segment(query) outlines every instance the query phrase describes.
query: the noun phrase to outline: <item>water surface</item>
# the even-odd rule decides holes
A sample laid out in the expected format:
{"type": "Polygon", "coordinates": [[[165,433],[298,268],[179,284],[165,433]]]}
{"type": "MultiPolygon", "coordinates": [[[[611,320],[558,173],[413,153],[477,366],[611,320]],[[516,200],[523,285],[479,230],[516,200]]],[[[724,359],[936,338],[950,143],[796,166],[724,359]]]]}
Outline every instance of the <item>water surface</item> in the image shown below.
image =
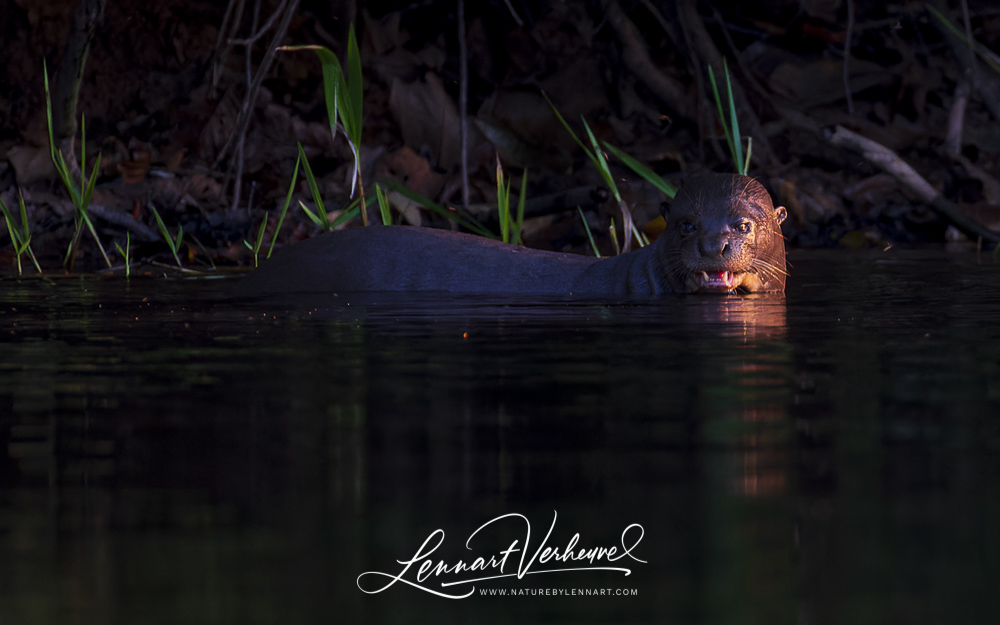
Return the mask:
{"type": "Polygon", "coordinates": [[[897,623],[990,622],[1000,608],[1000,323],[1000,266],[968,252],[892,250],[885,252],[800,252],[793,255],[786,296],[688,297],[645,302],[501,302],[470,298],[328,297],[313,301],[233,302],[225,281],[0,281],[0,613],[3,623],[381,623],[392,622],[729,623],[897,623]],[[512,512],[531,520],[533,550],[557,517],[549,543],[562,549],[577,532],[580,546],[619,545],[626,526],[643,526],[629,576],[609,571],[570,572],[483,581],[469,599],[444,599],[400,583],[374,595],[359,591],[358,575],[372,571],[397,573],[435,529],[446,533],[437,557],[450,563],[500,551],[525,534],[519,518],[496,522],[466,550],[468,535],[487,521],[512,512]],[[488,590],[532,590],[536,596],[482,596],[488,590]],[[543,594],[604,589],[605,596],[543,594]]]}

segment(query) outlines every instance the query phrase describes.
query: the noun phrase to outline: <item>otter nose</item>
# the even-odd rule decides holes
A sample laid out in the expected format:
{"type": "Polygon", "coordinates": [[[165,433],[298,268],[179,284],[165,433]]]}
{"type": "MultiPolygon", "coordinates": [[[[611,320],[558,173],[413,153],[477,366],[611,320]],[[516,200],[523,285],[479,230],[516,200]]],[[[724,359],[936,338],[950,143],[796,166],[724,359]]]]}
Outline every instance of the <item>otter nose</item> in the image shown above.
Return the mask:
{"type": "Polygon", "coordinates": [[[699,251],[703,257],[712,258],[717,258],[725,256],[728,251],[728,242],[723,238],[704,238],[699,241],[699,251]]]}

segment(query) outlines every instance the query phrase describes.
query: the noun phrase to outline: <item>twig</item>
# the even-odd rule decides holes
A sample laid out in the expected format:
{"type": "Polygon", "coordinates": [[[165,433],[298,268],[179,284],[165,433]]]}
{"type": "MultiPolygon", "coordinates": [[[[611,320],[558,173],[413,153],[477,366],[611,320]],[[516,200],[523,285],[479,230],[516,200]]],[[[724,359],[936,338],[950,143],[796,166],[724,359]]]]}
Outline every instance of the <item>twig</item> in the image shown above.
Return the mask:
{"type": "Polygon", "coordinates": [[[962,78],[956,85],[952,105],[949,112],[946,137],[944,142],[945,152],[951,156],[959,155],[961,151],[964,122],[964,114],[968,103],[970,92],[970,83],[962,78]]]}
{"type": "Polygon", "coordinates": [[[517,24],[519,28],[524,28],[524,22],[515,10],[511,4],[510,0],[504,0],[504,3],[513,19],[517,24]]]}
{"type": "Polygon", "coordinates": [[[260,87],[272,64],[279,44],[284,37],[291,20],[297,9],[299,0],[283,0],[275,12],[285,11],[268,48],[260,63],[244,98],[239,120],[235,126],[236,132],[230,134],[229,138],[217,156],[213,168],[218,166],[227,154],[235,139],[237,145],[236,166],[237,170],[233,186],[233,200],[231,206],[234,211],[239,208],[240,188],[242,181],[242,149],[260,87]]]}
{"type": "MultiPolygon", "coordinates": [[[[228,42],[231,45],[250,46],[263,37],[274,25],[278,17],[281,13],[282,8],[280,5],[271,15],[268,20],[256,33],[245,39],[229,39],[228,42]]],[[[254,26],[256,29],[256,23],[258,19],[259,4],[255,6],[254,26]]]]}
{"type": "Polygon", "coordinates": [[[220,26],[215,46],[213,50],[213,59],[210,84],[211,96],[214,100],[222,67],[224,67],[231,47],[226,43],[237,30],[242,19],[243,10],[245,5],[245,0],[230,0],[228,4],[220,26]]]}
{"type": "Polygon", "coordinates": [[[1000,236],[959,212],[955,205],[945,198],[907,163],[893,151],[878,143],[838,125],[825,131],[826,138],[833,146],[847,148],[860,154],[869,162],[896,178],[911,194],[931,208],[965,235],[973,239],[981,238],[985,241],[995,243],[1000,242],[1000,236]]]}
{"type": "Polygon", "coordinates": [[[92,214],[109,223],[119,226],[137,234],[146,242],[153,242],[159,239],[157,233],[143,223],[138,221],[127,214],[110,210],[101,205],[89,204],[88,211],[92,214]]]}

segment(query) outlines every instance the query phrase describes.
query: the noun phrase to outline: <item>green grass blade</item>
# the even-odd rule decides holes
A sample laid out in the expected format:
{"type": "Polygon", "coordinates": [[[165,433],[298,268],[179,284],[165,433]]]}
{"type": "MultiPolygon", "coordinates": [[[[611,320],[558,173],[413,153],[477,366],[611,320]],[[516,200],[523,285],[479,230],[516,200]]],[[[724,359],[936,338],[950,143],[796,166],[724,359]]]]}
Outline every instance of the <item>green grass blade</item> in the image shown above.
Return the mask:
{"type": "Polygon", "coordinates": [[[22,275],[22,264],[21,257],[26,255],[30,258],[38,273],[42,273],[40,266],[30,246],[31,239],[26,208],[23,198],[19,191],[19,202],[21,225],[17,226],[16,220],[4,202],[0,198],[0,207],[15,251],[18,268],[18,274],[22,275]]]}
{"type": "Polygon", "coordinates": [[[504,236],[503,241],[509,243],[512,239],[513,222],[510,207],[510,190],[511,180],[509,177],[504,184],[504,194],[503,198],[504,204],[504,236]]]}
{"type": "Polygon", "coordinates": [[[601,255],[596,244],[595,240],[588,223],[580,206],[577,207],[582,223],[583,223],[588,240],[594,253],[596,258],[601,258],[601,255]]]}
{"type": "Polygon", "coordinates": [[[85,116],[81,114],[81,142],[80,146],[81,150],[80,175],[81,175],[80,188],[81,190],[87,187],[87,182],[85,178],[86,168],[86,135],[85,116]]]}
{"type": "Polygon", "coordinates": [[[82,223],[78,216],[75,218],[76,228],[68,246],[64,257],[63,266],[68,268],[81,234],[82,230],[82,223]]]}
{"type": "Polygon", "coordinates": [[[15,227],[16,223],[3,200],[0,197],[0,211],[2,211],[8,231],[15,246],[20,245],[23,240],[20,227],[15,227]]]}
{"type": "Polygon", "coordinates": [[[340,104],[343,99],[341,95],[344,89],[345,84],[342,71],[334,56],[334,64],[323,62],[322,69],[324,88],[324,94],[328,116],[328,120],[331,130],[332,138],[336,139],[337,129],[339,118],[343,113],[340,108],[340,104]]]}
{"type": "Polygon", "coordinates": [[[118,242],[115,242],[115,246],[125,262],[126,276],[127,281],[130,277],[130,268],[131,264],[130,251],[130,232],[126,231],[126,246],[124,251],[118,242]]]}
{"type": "Polygon", "coordinates": [[[498,155],[496,155],[496,162],[495,175],[497,187],[498,218],[501,236],[501,240],[506,243],[509,242],[510,224],[509,184],[505,185],[503,169],[498,155]]]}
{"type": "Polygon", "coordinates": [[[638,228],[633,220],[632,225],[632,230],[634,239],[639,243],[639,247],[645,247],[649,243],[648,239],[642,231],[638,229],[638,228]]]}
{"type": "Polygon", "coordinates": [[[56,151],[53,127],[53,123],[50,91],[47,70],[47,62],[43,57],[43,78],[46,106],[46,114],[49,142],[52,159],[55,160],[56,151]]]}
{"type": "Polygon", "coordinates": [[[18,275],[23,275],[22,263],[21,259],[28,247],[30,237],[27,242],[23,240],[19,227],[15,227],[15,222],[5,203],[0,198],[0,212],[1,210],[15,251],[18,275]]]}
{"type": "Polygon", "coordinates": [[[173,242],[165,225],[160,215],[155,207],[151,203],[149,207],[153,213],[156,222],[161,235],[172,250],[173,250],[173,242]]]}
{"type": "Polygon", "coordinates": [[[560,123],[572,138],[591,160],[595,160],[591,152],[569,125],[544,91],[542,91],[542,95],[550,107],[560,123]]]}
{"type": "Polygon", "coordinates": [[[353,197],[358,182],[360,178],[360,154],[357,145],[352,141],[348,139],[348,144],[352,152],[354,159],[354,171],[352,172],[350,197],[353,197]]]}
{"type": "Polygon", "coordinates": [[[18,192],[18,201],[21,220],[22,225],[23,239],[26,240],[30,239],[30,233],[26,207],[23,196],[20,190],[18,192]]]}
{"type": "Polygon", "coordinates": [[[606,184],[618,198],[617,189],[614,184],[613,179],[601,154],[599,154],[600,149],[586,119],[581,118],[593,148],[588,147],[572,129],[555,106],[548,97],[544,90],[542,94],[545,99],[561,124],[590,160],[594,163],[606,184]]]}
{"type": "Polygon", "coordinates": [[[179,225],[176,240],[174,247],[175,250],[179,251],[181,250],[181,246],[183,235],[183,225],[179,225]]]}
{"type": "Polygon", "coordinates": [[[519,191],[518,202],[513,241],[517,245],[523,245],[522,235],[525,209],[527,184],[528,170],[526,167],[523,172],[521,186],[519,191]]]}
{"type": "Polygon", "coordinates": [[[84,211],[89,205],[91,200],[98,176],[99,169],[101,162],[101,155],[99,154],[97,158],[92,172],[89,181],[85,187],[81,187],[85,190],[81,199],[81,207],[84,211]]]}
{"type": "Polygon", "coordinates": [[[348,133],[353,143],[360,145],[363,119],[363,85],[361,61],[359,49],[353,25],[349,28],[347,52],[347,74],[346,81],[350,103],[351,127],[348,133]]]}
{"type": "Polygon", "coordinates": [[[603,154],[594,134],[585,119],[582,118],[585,129],[592,146],[593,160],[606,184],[614,193],[616,199],[620,199],[613,177],[610,171],[609,165],[603,154]]]}
{"type": "Polygon", "coordinates": [[[18,201],[19,205],[24,237],[24,243],[29,257],[32,261],[38,273],[42,273],[39,263],[30,246],[30,232],[25,202],[22,194],[19,189],[18,196],[18,201]]]}
{"type": "MultiPolygon", "coordinates": [[[[608,163],[598,143],[596,138],[585,119],[583,122],[594,152],[595,162],[606,184],[610,189],[620,209],[625,227],[625,249],[630,249],[633,222],[631,211],[622,198],[613,177],[608,163]]],[[[621,249],[615,237],[614,241],[616,253],[621,254],[621,249]]],[[[614,239],[615,234],[613,228],[610,232],[614,239]]]]}
{"type": "Polygon", "coordinates": [[[993,71],[1000,73],[1000,65],[981,44],[976,41],[969,42],[965,34],[934,7],[930,3],[925,3],[925,6],[941,23],[967,46],[971,46],[976,53],[990,66],[993,71]]]}
{"type": "Polygon", "coordinates": [[[708,66],[708,71],[714,98],[716,104],[719,117],[723,129],[730,154],[735,158],[735,150],[726,117],[723,110],[721,97],[717,86],[712,67],[708,66]]]}
{"type": "Polygon", "coordinates": [[[387,195],[380,185],[376,184],[375,186],[377,199],[383,225],[387,226],[392,224],[391,209],[387,195]]]}
{"type": "Polygon", "coordinates": [[[70,195],[71,202],[78,211],[83,203],[80,193],[70,177],[69,169],[61,152],[53,148],[55,156],[53,162],[64,186],[70,195]]]}
{"type": "MultiPolygon", "coordinates": [[[[331,223],[331,230],[336,228],[346,223],[355,218],[360,214],[360,210],[359,206],[360,202],[360,198],[357,198],[345,208],[343,212],[331,223]]],[[[366,203],[367,207],[375,200],[373,198],[366,203]]]]}
{"type": "Polygon", "coordinates": [[[334,140],[336,137],[336,129],[338,121],[338,115],[343,114],[337,109],[342,99],[341,90],[346,87],[346,82],[338,59],[334,53],[323,45],[298,45],[296,46],[283,46],[279,49],[286,51],[294,51],[311,50],[316,53],[320,61],[323,80],[325,102],[328,116],[328,120],[334,140]]]}
{"type": "Polygon", "coordinates": [[[111,262],[102,244],[94,226],[85,209],[82,209],[80,214],[86,226],[88,231],[93,239],[107,267],[111,269],[112,265],[111,262]]]}
{"type": "Polygon", "coordinates": [[[268,216],[266,211],[261,221],[254,244],[251,246],[245,240],[244,242],[252,251],[254,258],[254,266],[257,267],[259,254],[262,244],[268,221],[268,216]]]}
{"type": "Polygon", "coordinates": [[[664,179],[648,166],[642,163],[622,150],[604,141],[603,145],[613,154],[635,173],[666,195],[669,198],[673,198],[677,192],[677,187],[664,179]]]}
{"type": "Polygon", "coordinates": [[[282,210],[273,235],[271,241],[266,258],[270,258],[272,253],[284,220],[290,205],[292,196],[296,185],[301,158],[301,153],[297,158],[292,177],[282,210]]]}
{"type": "Polygon", "coordinates": [[[167,244],[179,268],[181,264],[178,253],[178,249],[180,244],[180,238],[183,229],[181,225],[178,235],[177,242],[172,238],[155,206],[150,203],[149,207],[152,211],[156,222],[163,238],[167,244]]]}
{"type": "Polygon", "coordinates": [[[432,212],[455,222],[470,231],[488,238],[497,239],[496,235],[480,222],[473,218],[464,216],[446,208],[411,190],[395,180],[387,179],[380,183],[423,206],[432,212]]]}
{"type": "Polygon", "coordinates": [[[310,165],[301,144],[299,144],[299,155],[305,171],[308,185],[315,205],[318,213],[319,221],[313,220],[322,228],[328,231],[332,229],[320,192],[310,165]]]}
{"type": "Polygon", "coordinates": [[[318,216],[314,214],[300,199],[299,204],[301,208],[306,214],[309,219],[322,230],[328,230],[328,224],[318,216]]]}
{"type": "Polygon", "coordinates": [[[728,104],[730,112],[730,130],[732,134],[732,141],[734,148],[734,165],[738,169],[744,161],[742,149],[742,140],[740,132],[730,75],[728,71],[728,63],[724,57],[724,67],[728,97],[728,104]]]}

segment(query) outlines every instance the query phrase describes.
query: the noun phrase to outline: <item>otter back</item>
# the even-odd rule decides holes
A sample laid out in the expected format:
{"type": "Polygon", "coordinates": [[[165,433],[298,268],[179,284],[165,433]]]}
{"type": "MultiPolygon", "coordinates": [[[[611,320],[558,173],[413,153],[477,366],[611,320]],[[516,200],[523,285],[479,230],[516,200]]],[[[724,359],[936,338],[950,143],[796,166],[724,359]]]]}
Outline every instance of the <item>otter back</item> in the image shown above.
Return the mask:
{"type": "Polygon", "coordinates": [[[681,187],[674,202],[666,211],[667,228],[656,242],[633,252],[606,259],[528,249],[462,233],[404,226],[357,228],[319,236],[284,248],[238,284],[236,296],[262,296],[286,293],[395,292],[441,291],[450,293],[548,295],[567,297],[592,297],[653,296],[665,293],[783,291],[785,274],[784,244],[779,225],[785,214],[783,206],[775,209],[765,188],[747,176],[715,175],[696,177],[681,187]]]}

